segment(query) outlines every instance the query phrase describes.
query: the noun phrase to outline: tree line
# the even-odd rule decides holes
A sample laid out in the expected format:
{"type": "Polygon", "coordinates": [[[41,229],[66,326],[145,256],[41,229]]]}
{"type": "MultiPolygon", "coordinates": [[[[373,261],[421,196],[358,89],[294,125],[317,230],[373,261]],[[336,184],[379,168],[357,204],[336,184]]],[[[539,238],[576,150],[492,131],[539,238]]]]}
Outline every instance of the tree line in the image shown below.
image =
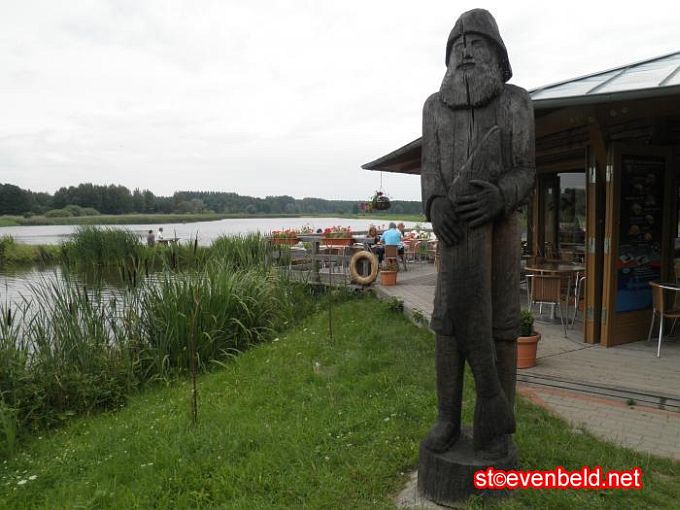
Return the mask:
{"type": "MultiPolygon", "coordinates": [[[[255,197],[229,192],[195,191],[179,191],[170,196],[157,196],[149,190],[130,189],[120,185],[98,185],[90,183],[84,183],[76,186],[62,187],[53,194],[26,190],[11,184],[0,184],[0,215],[22,215],[73,216],[103,214],[201,213],[244,214],[354,214],[360,213],[360,203],[355,201],[308,198],[297,199],[286,195],[279,196],[255,197]]],[[[392,201],[391,212],[399,214],[419,214],[422,210],[420,201],[392,201]]]]}

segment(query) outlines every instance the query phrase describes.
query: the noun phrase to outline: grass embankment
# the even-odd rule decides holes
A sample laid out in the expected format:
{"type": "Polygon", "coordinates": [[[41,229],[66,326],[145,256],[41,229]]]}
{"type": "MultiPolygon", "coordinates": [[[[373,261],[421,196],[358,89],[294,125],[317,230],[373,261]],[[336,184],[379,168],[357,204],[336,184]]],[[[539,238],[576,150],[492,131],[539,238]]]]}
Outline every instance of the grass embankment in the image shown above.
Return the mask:
{"type": "Polygon", "coordinates": [[[60,251],[60,246],[40,245],[31,245],[16,243],[11,236],[2,236],[0,239],[0,267],[3,265],[22,265],[51,264],[59,261],[60,251]]]}
{"type": "MultiPolygon", "coordinates": [[[[344,303],[333,310],[333,339],[328,338],[328,313],[318,314],[284,336],[246,352],[220,370],[199,378],[199,423],[194,427],[191,423],[189,382],[152,390],[134,397],[124,410],[77,421],[59,431],[34,439],[24,450],[0,466],[0,507],[13,508],[245,508],[394,508],[390,498],[406,483],[406,472],[416,465],[418,444],[434,418],[433,338],[426,330],[418,328],[370,297],[344,303]]],[[[605,444],[584,433],[574,432],[564,423],[527,402],[519,400],[517,440],[523,469],[549,469],[561,464],[568,469],[599,465],[606,469],[643,467],[643,491],[520,491],[493,508],[676,508],[680,492],[680,465],[605,444]]],[[[474,399],[471,383],[466,388],[464,418],[469,422],[474,399]]],[[[469,507],[482,508],[482,502],[472,499],[469,507]]]]}

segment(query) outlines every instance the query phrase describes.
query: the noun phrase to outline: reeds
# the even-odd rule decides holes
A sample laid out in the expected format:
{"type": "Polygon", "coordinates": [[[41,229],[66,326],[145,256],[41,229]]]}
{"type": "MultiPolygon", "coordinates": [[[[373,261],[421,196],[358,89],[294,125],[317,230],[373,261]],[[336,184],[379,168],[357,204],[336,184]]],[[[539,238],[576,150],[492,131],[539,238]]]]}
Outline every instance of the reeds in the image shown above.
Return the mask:
{"type": "Polygon", "coordinates": [[[101,228],[90,226],[83,226],[78,228],[69,241],[62,244],[61,249],[63,261],[67,266],[90,270],[108,270],[126,267],[130,264],[136,265],[141,257],[144,248],[138,235],[126,229],[112,228],[101,228]]]}
{"type": "Polygon", "coordinates": [[[146,286],[140,297],[142,327],[148,356],[144,361],[153,365],[148,371],[161,377],[173,376],[186,370],[190,363],[190,354],[188,346],[192,337],[196,337],[196,349],[199,368],[204,370],[211,361],[225,359],[264,338],[281,322],[281,317],[288,306],[280,300],[282,283],[275,275],[255,269],[233,269],[228,264],[217,265],[204,272],[182,275],[163,272],[155,285],[146,286]]]}
{"type": "Polygon", "coordinates": [[[199,246],[197,237],[185,243],[149,246],[143,245],[138,235],[126,229],[87,226],[79,228],[70,240],[62,244],[61,249],[62,262],[67,268],[84,273],[90,281],[103,278],[109,283],[125,282],[132,284],[151,273],[163,270],[182,271],[201,271],[214,262],[225,264],[235,268],[267,267],[271,263],[270,248],[265,239],[257,233],[243,236],[223,236],[216,239],[209,247],[199,246]]]}
{"type": "Polygon", "coordinates": [[[57,425],[70,416],[118,407],[136,388],[158,380],[167,381],[190,372],[194,351],[197,371],[202,371],[221,363],[315,309],[310,291],[301,285],[288,282],[264,263],[256,264],[261,242],[254,238],[219,242],[220,250],[200,262],[201,269],[182,272],[165,269],[149,278],[141,277],[134,286],[102,291],[100,287],[89,287],[67,275],[34,283],[31,297],[25,297],[21,303],[0,303],[0,446],[0,452],[11,448],[17,431],[30,431],[57,425]]]}

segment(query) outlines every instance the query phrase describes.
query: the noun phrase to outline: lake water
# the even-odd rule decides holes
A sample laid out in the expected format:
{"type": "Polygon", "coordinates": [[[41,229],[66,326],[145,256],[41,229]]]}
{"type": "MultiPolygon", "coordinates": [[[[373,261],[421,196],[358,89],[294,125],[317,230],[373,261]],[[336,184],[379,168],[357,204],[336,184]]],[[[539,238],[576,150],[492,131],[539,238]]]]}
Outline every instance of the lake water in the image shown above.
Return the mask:
{"type": "MultiPolygon", "coordinates": [[[[290,228],[299,228],[309,224],[314,230],[335,225],[349,226],[355,231],[365,231],[371,223],[381,226],[388,227],[389,220],[372,221],[370,218],[362,219],[303,217],[301,218],[234,218],[208,222],[179,223],[173,224],[117,225],[104,225],[103,228],[121,228],[136,232],[144,239],[148,230],[157,231],[158,227],[162,226],[167,237],[178,237],[182,241],[189,242],[197,236],[200,245],[210,245],[214,239],[224,235],[235,235],[259,232],[263,233],[290,228]]],[[[57,267],[44,270],[33,268],[0,268],[0,303],[17,302],[21,296],[31,296],[31,285],[41,281],[53,281],[61,277],[61,270],[57,267]]],[[[33,244],[59,244],[69,238],[78,227],[70,225],[30,226],[0,227],[0,236],[11,235],[18,243],[33,244]]],[[[414,226],[416,222],[404,222],[408,230],[414,226]]],[[[421,223],[423,228],[430,229],[431,223],[421,223]]]]}
{"type": "Polygon", "coordinates": [[[43,282],[49,282],[61,277],[61,269],[55,266],[54,268],[47,270],[36,268],[30,268],[26,269],[20,268],[15,269],[13,268],[9,269],[5,268],[0,271],[0,306],[9,303],[16,303],[20,301],[22,295],[27,297],[33,294],[31,286],[43,282]]]}
{"type": "MultiPolygon", "coordinates": [[[[123,228],[137,233],[144,239],[149,229],[157,232],[158,227],[163,227],[166,237],[178,237],[182,241],[190,241],[197,237],[200,245],[210,245],[215,238],[225,235],[235,235],[259,232],[264,234],[273,230],[280,230],[288,228],[298,228],[309,224],[314,230],[335,225],[349,226],[355,231],[365,231],[371,223],[387,227],[389,220],[368,218],[362,219],[303,217],[299,218],[233,218],[207,222],[127,225],[105,225],[104,228],[123,228]]],[[[18,243],[33,244],[59,244],[69,238],[79,226],[69,225],[51,225],[49,226],[28,226],[0,227],[0,237],[10,234],[18,243]]],[[[417,223],[413,222],[404,222],[408,230],[417,223]]],[[[421,223],[423,228],[431,229],[431,223],[421,223]]]]}

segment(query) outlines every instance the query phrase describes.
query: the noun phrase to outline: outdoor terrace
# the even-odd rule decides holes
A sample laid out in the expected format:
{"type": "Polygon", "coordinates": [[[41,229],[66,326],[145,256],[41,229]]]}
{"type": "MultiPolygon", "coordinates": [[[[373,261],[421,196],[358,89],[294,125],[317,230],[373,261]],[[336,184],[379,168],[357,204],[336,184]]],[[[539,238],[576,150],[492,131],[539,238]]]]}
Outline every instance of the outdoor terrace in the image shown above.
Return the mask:
{"type": "MultiPolygon", "coordinates": [[[[537,364],[533,368],[517,370],[520,393],[564,418],[575,427],[582,427],[599,437],[636,449],[658,455],[680,459],[680,351],[680,341],[678,337],[664,339],[660,358],[656,357],[656,336],[650,342],[642,341],[609,348],[582,342],[582,323],[577,319],[574,329],[569,329],[565,339],[560,323],[550,322],[546,314],[536,320],[535,328],[543,335],[538,347],[537,364]]],[[[387,287],[375,284],[375,289],[380,297],[402,299],[406,313],[429,320],[432,311],[434,292],[437,276],[433,264],[425,262],[410,263],[407,272],[399,274],[397,286],[387,287]]],[[[526,302],[526,289],[520,289],[522,302],[526,302]]]]}

